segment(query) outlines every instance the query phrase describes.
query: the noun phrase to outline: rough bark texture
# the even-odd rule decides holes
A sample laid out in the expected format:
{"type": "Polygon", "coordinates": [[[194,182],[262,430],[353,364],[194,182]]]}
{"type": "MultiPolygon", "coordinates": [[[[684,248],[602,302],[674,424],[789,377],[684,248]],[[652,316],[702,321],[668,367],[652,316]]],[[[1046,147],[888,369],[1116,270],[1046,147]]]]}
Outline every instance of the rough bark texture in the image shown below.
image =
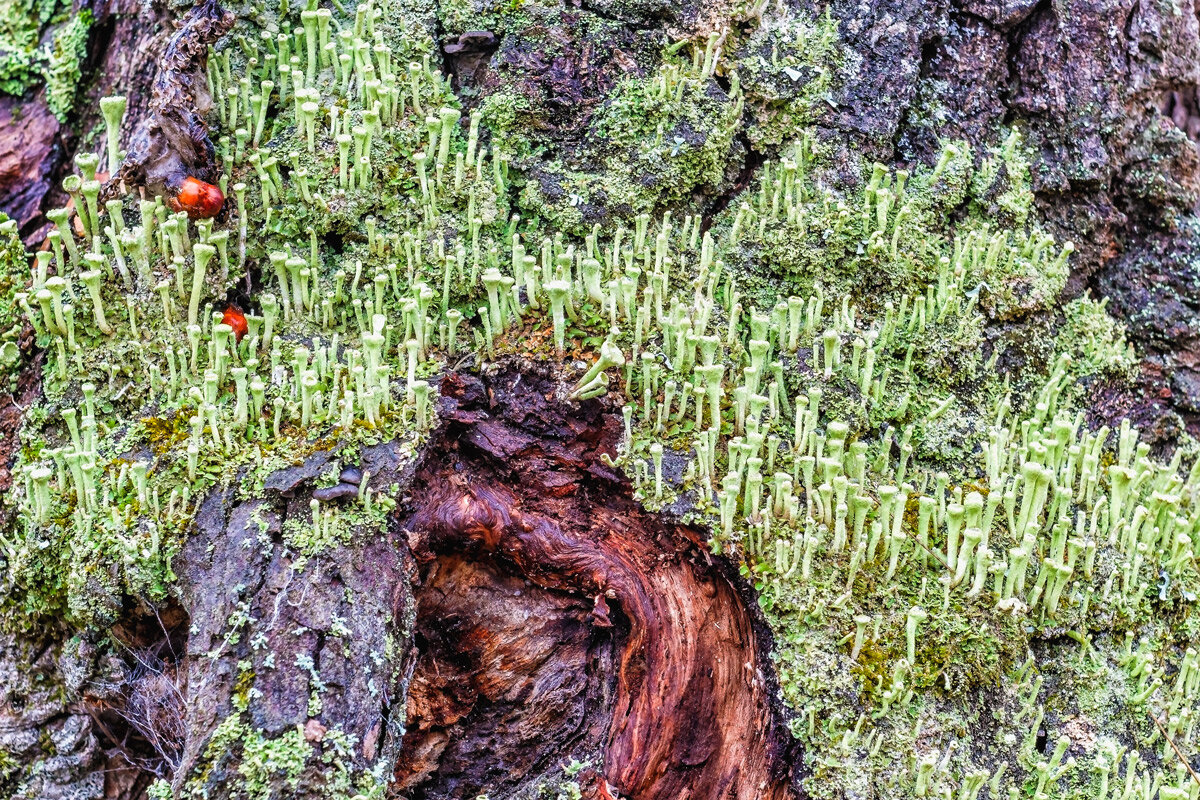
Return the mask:
{"type": "MultiPolygon", "coordinates": [[[[127,95],[128,107],[122,130],[122,140],[148,115],[152,94],[150,89],[159,71],[159,60],[179,14],[164,3],[142,3],[137,0],[112,0],[108,2],[81,4],[79,9],[90,8],[95,19],[90,33],[84,79],[68,125],[60,124],[47,106],[44,90],[37,90],[22,97],[0,95],[0,119],[14,119],[15,125],[0,124],[0,210],[17,220],[26,243],[32,247],[40,245],[49,229],[43,211],[63,205],[68,198],[59,186],[76,152],[81,152],[81,138],[100,125],[99,140],[104,141],[98,99],[118,92],[127,95]]],[[[107,175],[112,169],[105,161],[103,146],[85,148],[102,154],[98,175],[107,175]]]]}
{"type": "Polygon", "coordinates": [[[60,126],[41,96],[30,99],[1,96],[0,101],[0,129],[4,144],[0,149],[0,207],[11,217],[24,224],[32,223],[40,217],[43,200],[52,187],[52,179],[62,159],[61,147],[58,138],[60,126]]]}
{"type": "MultiPolygon", "coordinates": [[[[414,603],[408,583],[411,566],[403,542],[394,537],[357,536],[351,545],[338,545],[307,561],[301,576],[292,565],[300,556],[282,545],[281,530],[287,520],[306,516],[312,494],[311,480],[331,466],[328,453],[318,451],[301,466],[276,473],[267,479],[264,498],[234,504],[228,492],[210,496],[197,514],[196,530],[178,559],[183,607],[190,620],[186,654],[185,739],[176,772],[179,781],[201,772],[214,792],[232,783],[239,762],[231,753],[207,751],[214,730],[244,702],[247,722],[271,737],[302,727],[307,742],[320,744],[328,727],[338,726],[358,743],[346,758],[353,764],[368,764],[397,748],[404,723],[397,701],[404,696],[411,665],[408,643],[414,603]],[[230,619],[257,619],[268,635],[261,641],[231,633],[230,619]],[[318,670],[324,683],[323,724],[310,717],[309,701],[318,670]],[[273,669],[273,664],[311,663],[309,672],[273,669]]],[[[379,445],[362,453],[362,465],[381,487],[402,479],[395,470],[400,461],[389,445],[379,445]]],[[[320,774],[301,776],[307,791],[320,792],[320,774]]]]}
{"type": "MultiPolygon", "coordinates": [[[[389,535],[328,550],[295,585],[278,541],[281,525],[306,513],[314,478],[333,466],[318,455],[297,473],[277,476],[261,498],[237,503],[222,494],[209,498],[178,564],[183,598],[173,623],[130,639],[126,663],[91,664],[84,644],[6,638],[0,646],[0,747],[20,759],[54,748],[58,756],[34,795],[44,797],[136,797],[148,781],[121,776],[115,765],[131,751],[174,762],[180,776],[206,770],[215,789],[236,766],[204,751],[211,733],[241,694],[256,728],[278,733],[301,725],[309,742],[320,743],[323,731],[308,724],[308,686],[276,682],[262,660],[311,658],[332,681],[325,704],[360,742],[352,757],[368,764],[386,748],[399,753],[394,788],[411,798],[474,797],[485,785],[502,797],[529,789],[573,754],[597,769],[585,783],[592,797],[663,798],[788,797],[797,768],[774,696],[768,649],[753,603],[727,563],[704,555],[703,534],[639,510],[624,480],[598,460],[619,434],[620,419],[594,402],[576,410],[553,401],[554,385],[533,371],[511,369],[488,376],[452,375],[444,385],[446,425],[416,475],[398,476],[387,446],[362,454],[380,488],[397,480],[408,492],[389,535]],[[185,649],[154,649],[171,683],[156,694],[186,720],[184,741],[155,747],[152,730],[120,729],[149,646],[173,637],[187,640],[185,649]],[[266,647],[222,638],[231,615],[277,620],[278,637],[266,647]],[[352,630],[334,645],[330,632],[335,614],[352,630]],[[239,686],[237,662],[250,661],[252,681],[239,686]],[[350,609],[343,588],[361,599],[350,609]]],[[[1111,400],[1111,418],[1131,414],[1169,438],[1182,427],[1200,432],[1200,306],[1196,271],[1197,225],[1200,34],[1195,9],[1185,4],[1178,13],[1135,0],[982,3],[881,0],[829,3],[850,53],[833,107],[820,126],[833,146],[893,164],[930,159],[942,138],[962,138],[983,149],[1001,126],[1020,125],[1040,156],[1033,173],[1042,214],[1078,247],[1069,294],[1092,288],[1126,319],[1144,362],[1139,386],[1111,400]]],[[[151,86],[175,11],[126,1],[96,8],[86,98],[66,126],[53,119],[41,95],[0,98],[0,209],[17,219],[27,244],[40,247],[47,228],[42,212],[64,201],[56,187],[83,135],[97,120],[94,99],[119,90],[131,100],[125,130],[142,125],[150,108],[151,86]]],[[[716,21],[652,4],[572,9],[555,32],[565,56],[541,59],[514,33],[463,39],[464,31],[444,31],[445,52],[460,84],[487,94],[500,84],[523,83],[546,111],[546,136],[566,148],[621,72],[634,69],[666,29],[704,30],[716,21]],[[586,23],[600,18],[619,25],[602,40],[588,39],[586,23]]],[[[725,207],[745,182],[735,179],[697,203],[710,210],[725,207]]],[[[743,145],[733,175],[765,156],[743,145]]],[[[129,618],[152,619],[147,609],[128,609],[129,618]]],[[[16,447],[6,422],[6,453],[16,447]]]]}
{"type": "Polygon", "coordinates": [[[132,137],[125,160],[105,188],[104,196],[117,196],[122,184],[143,187],[154,193],[177,192],[186,177],[191,176],[207,182],[216,181],[215,155],[205,118],[212,108],[206,73],[209,47],[230,29],[234,21],[233,14],[223,9],[213,0],[197,5],[185,14],[179,28],[167,42],[151,92],[150,104],[132,137]]]}

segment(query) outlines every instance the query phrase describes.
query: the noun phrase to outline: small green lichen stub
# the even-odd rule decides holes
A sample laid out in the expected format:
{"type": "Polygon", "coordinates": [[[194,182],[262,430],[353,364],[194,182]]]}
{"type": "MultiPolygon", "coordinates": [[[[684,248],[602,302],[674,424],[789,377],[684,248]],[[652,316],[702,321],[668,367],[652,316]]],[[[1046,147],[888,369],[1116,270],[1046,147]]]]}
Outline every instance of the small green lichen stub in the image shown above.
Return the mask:
{"type": "Polygon", "coordinates": [[[19,342],[24,316],[16,301],[17,293],[23,288],[27,269],[27,261],[15,222],[0,212],[0,387],[11,392],[16,388],[17,368],[21,360],[19,342]]]}
{"type": "MultiPolygon", "coordinates": [[[[603,181],[588,169],[556,168],[557,187],[531,176],[538,154],[523,98],[498,90],[467,115],[400,6],[362,4],[345,17],[311,5],[259,31],[249,19],[209,59],[214,131],[230,219],[196,221],[134,196],[99,209],[91,159],[69,185],[85,236],[60,225],[62,244],[40,260],[16,301],[46,352],[43,400],[26,415],[15,496],[20,521],[1,541],[12,587],[2,604],[10,623],[59,614],[78,627],[113,625],[126,596],[158,600],[172,591],[171,564],[205,495],[220,486],[254,498],[269,475],[321,449],[352,455],[365,445],[398,439],[412,459],[436,420],[436,379],[448,369],[516,357],[549,360],[562,371],[561,402],[607,397],[622,408],[625,433],[617,460],[643,504],[709,529],[711,550],[741,567],[773,629],[781,688],[804,752],[807,796],[1107,798],[1195,798],[1175,745],[1195,753],[1200,461],[1157,461],[1127,423],[1116,432],[1085,425],[1086,385],[1127,375],[1132,360],[1121,329],[1098,302],[1082,298],[1055,312],[1071,249],[1040,230],[1031,211],[1028,160],[1014,131],[987,154],[948,142],[938,163],[899,170],[864,164],[860,189],[831,185],[823,145],[809,126],[840,58],[831,21],[765,17],[753,32],[668,45],[656,73],[622,80],[592,122],[615,193],[643,172],[656,182],[630,189],[612,226],[588,226],[579,210],[603,181]],[[726,157],[740,133],[781,150],[713,220],[686,209],[692,190],[724,180],[726,157]],[[1001,369],[1006,338],[988,338],[992,325],[1020,325],[1036,313],[1054,321],[1021,368],[1001,369]],[[230,302],[246,314],[244,338],[224,317],[230,302]]],[[[238,751],[243,794],[254,798],[320,762],[333,796],[382,794],[383,773],[336,774],[337,732],[315,747],[298,730],[267,738],[250,726],[243,702],[210,739],[205,764],[238,751]]],[[[336,543],[378,534],[396,500],[365,485],[360,497],[340,507],[313,501],[309,520],[289,520],[281,534],[298,568],[336,543]]],[[[313,663],[294,663],[314,688],[308,712],[321,716],[321,678],[313,663]]],[[[230,620],[229,636],[256,635],[249,617],[230,620]]],[[[523,5],[494,10],[496,21],[533,11],[523,5]]],[[[202,791],[202,771],[183,793],[202,791]]]]}

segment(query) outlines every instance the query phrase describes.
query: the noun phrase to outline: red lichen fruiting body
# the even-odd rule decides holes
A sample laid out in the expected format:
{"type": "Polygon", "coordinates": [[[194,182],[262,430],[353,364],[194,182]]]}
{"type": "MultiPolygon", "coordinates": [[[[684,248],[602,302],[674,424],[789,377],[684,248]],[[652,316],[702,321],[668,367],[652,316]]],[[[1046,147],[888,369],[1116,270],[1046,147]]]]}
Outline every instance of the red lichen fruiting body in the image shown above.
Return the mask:
{"type": "Polygon", "coordinates": [[[190,219],[202,219],[215,217],[222,209],[224,202],[224,195],[218,186],[188,176],[183,182],[178,194],[168,200],[169,206],[176,211],[186,211],[190,219]]]}
{"type": "Polygon", "coordinates": [[[231,327],[236,339],[239,343],[248,331],[248,324],[245,316],[236,306],[230,305],[225,311],[223,315],[222,322],[231,327]]]}

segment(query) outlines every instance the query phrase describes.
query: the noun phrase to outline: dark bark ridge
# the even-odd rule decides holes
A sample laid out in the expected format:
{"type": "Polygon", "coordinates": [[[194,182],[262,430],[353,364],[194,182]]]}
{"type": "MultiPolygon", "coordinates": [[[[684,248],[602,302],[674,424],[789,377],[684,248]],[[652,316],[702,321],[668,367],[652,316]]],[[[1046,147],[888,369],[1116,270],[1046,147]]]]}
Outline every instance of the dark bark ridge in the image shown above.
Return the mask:
{"type": "MultiPolygon", "coordinates": [[[[342,762],[344,775],[361,774],[379,761],[392,763],[403,731],[402,703],[409,674],[413,600],[409,588],[410,559],[403,539],[367,526],[324,551],[304,557],[284,540],[284,529],[289,523],[310,526],[313,479],[324,471],[338,472],[331,453],[318,450],[301,465],[271,474],[262,497],[239,500],[232,489],[212,493],[197,513],[196,530],[177,560],[182,602],[190,620],[186,649],[186,736],[174,786],[203,787],[208,797],[239,797],[254,745],[301,731],[304,743],[293,740],[299,750],[307,745],[342,762]]],[[[387,443],[364,449],[360,458],[376,489],[408,481],[394,445],[387,443]]],[[[331,771],[309,758],[306,771],[289,776],[293,796],[328,796],[331,771]]]]}
{"type": "MultiPolygon", "coordinates": [[[[408,728],[397,772],[397,786],[414,798],[472,797],[484,789],[506,797],[532,785],[543,767],[572,755],[598,753],[598,768],[616,793],[633,798],[782,798],[794,796],[790,771],[797,758],[778,711],[765,634],[726,563],[708,556],[701,545],[702,534],[639,509],[623,477],[600,459],[616,450],[620,421],[592,401],[575,410],[553,400],[555,383],[528,371],[504,369],[485,379],[451,374],[441,384],[444,429],[433,440],[411,491],[411,514],[403,521],[422,576],[416,591],[418,641],[423,643],[408,702],[408,728]]],[[[603,782],[594,796],[605,797],[603,782]]]]}

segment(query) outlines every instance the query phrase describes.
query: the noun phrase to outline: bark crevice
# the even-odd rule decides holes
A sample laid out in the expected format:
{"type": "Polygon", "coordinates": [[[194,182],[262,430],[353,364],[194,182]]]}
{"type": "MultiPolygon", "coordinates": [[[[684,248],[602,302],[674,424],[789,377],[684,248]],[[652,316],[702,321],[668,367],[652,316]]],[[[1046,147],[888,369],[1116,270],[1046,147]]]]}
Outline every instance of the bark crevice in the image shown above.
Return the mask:
{"type": "Polygon", "coordinates": [[[403,522],[422,580],[415,589],[421,650],[408,703],[408,728],[396,780],[410,798],[460,798],[486,791],[508,796],[530,789],[570,756],[590,761],[604,777],[594,796],[610,792],[637,798],[781,798],[794,796],[790,765],[797,760],[778,710],[765,632],[731,569],[703,548],[704,534],[641,509],[623,476],[600,457],[614,454],[621,430],[619,419],[596,401],[574,408],[557,400],[553,379],[508,367],[483,378],[451,374],[441,384],[444,427],[435,437],[410,492],[410,514],[403,522]]]}

